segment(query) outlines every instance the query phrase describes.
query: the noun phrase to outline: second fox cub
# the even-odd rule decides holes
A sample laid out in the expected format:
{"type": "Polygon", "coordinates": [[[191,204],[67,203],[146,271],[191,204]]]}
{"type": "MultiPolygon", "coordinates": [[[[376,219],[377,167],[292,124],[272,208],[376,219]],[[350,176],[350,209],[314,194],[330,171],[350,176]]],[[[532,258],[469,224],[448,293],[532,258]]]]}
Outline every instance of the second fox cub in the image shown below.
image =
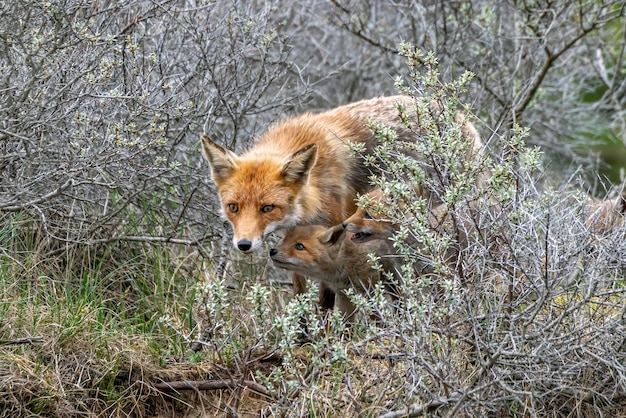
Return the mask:
{"type": "MultiPolygon", "coordinates": [[[[479,207],[477,201],[470,201],[465,205],[461,205],[456,209],[456,217],[448,211],[445,204],[440,204],[427,209],[427,229],[429,233],[452,238],[452,243],[437,258],[450,267],[455,267],[458,260],[459,253],[480,242],[485,243],[493,241],[485,225],[497,218],[501,212],[498,204],[494,202],[479,207]]],[[[360,207],[348,218],[343,222],[343,226],[346,231],[352,234],[354,243],[366,243],[372,240],[390,240],[399,229],[400,225],[377,211],[377,207],[393,205],[397,205],[402,212],[405,205],[401,202],[391,202],[387,200],[383,192],[378,188],[366,194],[366,199],[371,207],[360,207]]],[[[408,233],[404,242],[417,250],[417,258],[413,260],[417,275],[433,273],[433,254],[429,253],[420,242],[422,238],[414,236],[408,233]]],[[[380,257],[385,254],[377,253],[380,257]]]]}
{"type": "Polygon", "coordinates": [[[343,291],[351,288],[362,294],[372,290],[375,284],[382,279],[383,273],[372,268],[368,262],[368,253],[383,254],[389,254],[393,253],[391,241],[387,239],[371,239],[364,243],[357,243],[352,240],[352,234],[347,234],[341,224],[330,228],[320,225],[308,225],[294,227],[288,231],[282,243],[276,248],[270,249],[270,255],[275,266],[311,277],[325,284],[336,293],[336,307],[345,314],[349,316],[354,312],[354,306],[343,291]]]}

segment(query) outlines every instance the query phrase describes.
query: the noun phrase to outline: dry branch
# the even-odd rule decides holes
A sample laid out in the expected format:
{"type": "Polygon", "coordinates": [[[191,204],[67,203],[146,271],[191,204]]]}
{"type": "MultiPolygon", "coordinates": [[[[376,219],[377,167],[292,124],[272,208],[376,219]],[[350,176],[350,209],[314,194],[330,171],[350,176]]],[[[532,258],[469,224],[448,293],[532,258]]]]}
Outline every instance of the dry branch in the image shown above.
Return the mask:
{"type": "Polygon", "coordinates": [[[0,346],[11,345],[31,344],[42,343],[45,341],[42,337],[23,337],[25,338],[21,338],[10,340],[0,340],[0,346]]]}
{"type": "Polygon", "coordinates": [[[190,381],[185,380],[185,381],[161,382],[153,385],[154,388],[162,392],[168,392],[194,390],[217,390],[228,389],[233,390],[240,386],[247,388],[255,392],[268,398],[274,399],[275,397],[263,386],[253,381],[245,380],[238,382],[227,380],[190,381]]]}

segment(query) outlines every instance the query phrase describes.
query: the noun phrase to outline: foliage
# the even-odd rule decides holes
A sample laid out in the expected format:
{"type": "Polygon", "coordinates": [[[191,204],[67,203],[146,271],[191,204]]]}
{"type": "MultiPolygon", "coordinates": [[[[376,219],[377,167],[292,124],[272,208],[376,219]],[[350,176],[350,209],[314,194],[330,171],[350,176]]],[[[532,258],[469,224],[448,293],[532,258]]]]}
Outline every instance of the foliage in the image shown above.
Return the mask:
{"type": "Polygon", "coordinates": [[[598,179],[588,145],[604,137],[624,148],[624,4],[620,1],[331,1],[291,2],[195,1],[26,1],[0,3],[0,298],[0,409],[5,416],[146,416],[158,413],[315,415],[337,416],[468,415],[610,415],[623,404],[623,280],[624,228],[599,236],[586,228],[587,196],[576,190],[586,170],[598,179]],[[397,282],[401,298],[391,307],[381,286],[368,296],[352,295],[363,316],[349,331],[338,314],[325,319],[315,306],[313,292],[293,300],[263,256],[247,259],[230,253],[230,230],[219,218],[217,199],[197,142],[204,131],[228,148],[240,150],[277,118],[308,109],[323,108],[398,91],[436,100],[444,110],[438,119],[418,107],[425,122],[416,145],[398,144],[389,129],[372,123],[382,142],[377,153],[395,175],[373,180],[387,193],[389,217],[400,226],[395,241],[400,260],[397,282]],[[459,140],[456,110],[465,110],[482,132],[489,152],[462,161],[465,144],[459,140]],[[429,200],[414,194],[417,183],[443,202],[451,227],[435,232],[428,222],[429,200]],[[175,393],[160,384],[185,381],[215,383],[219,389],[175,393]],[[432,177],[412,159],[416,151],[426,155],[440,176],[432,177]],[[562,157],[574,158],[572,177],[559,165],[562,157]],[[417,277],[417,262],[437,273],[417,277]]]}
{"type": "MultiPolygon", "coordinates": [[[[398,227],[394,240],[397,271],[395,278],[396,299],[390,304],[382,285],[367,295],[354,294],[352,299],[363,315],[349,330],[335,311],[326,316],[316,310],[313,292],[293,299],[279,310],[272,324],[254,340],[262,345],[256,349],[275,347],[282,353],[282,362],[268,375],[256,375],[279,401],[270,402],[266,410],[276,415],[377,416],[555,416],[614,414],[624,409],[623,337],[626,290],[623,281],[626,263],[622,256],[625,244],[623,226],[599,235],[585,225],[589,199],[566,183],[545,181],[537,148],[525,145],[528,130],[517,127],[499,141],[501,154],[476,154],[467,161],[467,148],[454,110],[434,114],[422,103],[436,100],[440,109],[455,109],[461,92],[472,77],[465,75],[453,83],[439,81],[436,58],[405,45],[403,52],[412,66],[414,56],[424,56],[425,71],[412,70],[410,83],[402,89],[421,98],[413,109],[399,108],[403,112],[421,112],[415,143],[401,143],[393,131],[372,123],[381,141],[371,162],[388,168],[387,175],[373,180],[385,195],[383,203],[362,198],[359,204],[381,214],[398,227]],[[436,177],[420,175],[423,155],[443,175],[436,177]],[[428,214],[444,213],[444,228],[434,227],[428,214]],[[423,196],[443,196],[437,207],[423,196]],[[308,343],[297,344],[303,335],[308,343]]],[[[268,289],[255,285],[250,299],[256,304],[245,322],[268,323],[265,313],[272,310],[268,289]]],[[[223,345],[251,338],[246,332],[229,333],[223,345]]],[[[227,329],[251,329],[237,321],[227,329]]]]}

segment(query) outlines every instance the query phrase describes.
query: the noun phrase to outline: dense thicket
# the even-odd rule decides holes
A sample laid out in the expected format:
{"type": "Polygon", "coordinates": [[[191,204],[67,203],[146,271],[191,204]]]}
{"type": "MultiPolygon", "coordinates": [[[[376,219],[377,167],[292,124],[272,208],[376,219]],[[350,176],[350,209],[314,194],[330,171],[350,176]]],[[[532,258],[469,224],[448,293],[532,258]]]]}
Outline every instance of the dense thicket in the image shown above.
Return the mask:
{"type": "MultiPolygon", "coordinates": [[[[223,411],[242,412],[242,388],[253,379],[269,394],[261,403],[267,412],[403,416],[407,414],[549,416],[611,414],[624,403],[624,229],[597,235],[585,222],[588,209],[586,190],[599,194],[623,180],[626,157],[626,6],[619,0],[327,1],[146,1],[26,0],[0,3],[0,343],[12,346],[0,352],[2,408],[9,413],[38,415],[147,414],[162,358],[185,351],[203,326],[205,351],[193,358],[215,367],[226,382],[249,382],[218,402],[223,411]],[[430,95],[445,104],[468,103],[488,150],[472,175],[489,172],[489,181],[479,188],[473,176],[451,175],[435,185],[456,227],[419,249],[436,261],[437,250],[459,237],[459,226],[473,224],[497,239],[471,242],[454,267],[438,270],[443,293],[425,295],[422,304],[401,303],[393,314],[380,305],[379,295],[361,303],[361,309],[377,311],[378,322],[361,322],[347,339],[340,318],[331,318],[334,334],[303,347],[294,344],[306,315],[312,332],[319,319],[310,294],[291,300],[266,283],[272,275],[249,259],[232,263],[230,227],[220,219],[218,200],[199,146],[201,133],[238,152],[274,121],[305,110],[319,110],[373,96],[396,94],[402,84],[411,94],[430,95]],[[255,366],[276,350],[275,367],[255,366]],[[433,54],[415,53],[409,44],[433,54]],[[492,205],[496,212],[474,210],[492,205]],[[160,358],[147,368],[151,354],[160,358]],[[42,350],[30,347],[43,340],[42,350]]],[[[423,150],[430,153],[440,141],[454,140],[455,122],[451,116],[421,136],[423,150]]],[[[433,235],[415,213],[389,213],[416,240],[433,235]]],[[[415,247],[406,249],[403,293],[421,293],[426,287],[411,268],[415,247]]],[[[395,203],[411,163],[380,183],[395,203]]],[[[453,155],[432,155],[432,162],[455,162],[453,155]]],[[[396,151],[398,147],[382,135],[381,140],[396,151]]]]}
{"type": "Polygon", "coordinates": [[[7,2],[1,6],[0,53],[2,184],[0,188],[0,211],[7,222],[16,219],[32,221],[43,237],[65,246],[92,244],[118,238],[198,243],[222,229],[215,215],[215,198],[198,147],[198,136],[204,131],[231,148],[241,149],[273,120],[298,111],[325,108],[367,97],[395,93],[394,78],[406,74],[403,61],[395,52],[401,39],[437,54],[443,78],[457,76],[467,69],[477,74],[467,97],[481,120],[480,129],[488,143],[493,132],[506,133],[515,121],[531,128],[530,143],[540,144],[552,158],[594,137],[621,138],[625,122],[624,36],[623,3],[618,1],[500,2],[301,2],[128,2],[67,0],[7,2]]]}

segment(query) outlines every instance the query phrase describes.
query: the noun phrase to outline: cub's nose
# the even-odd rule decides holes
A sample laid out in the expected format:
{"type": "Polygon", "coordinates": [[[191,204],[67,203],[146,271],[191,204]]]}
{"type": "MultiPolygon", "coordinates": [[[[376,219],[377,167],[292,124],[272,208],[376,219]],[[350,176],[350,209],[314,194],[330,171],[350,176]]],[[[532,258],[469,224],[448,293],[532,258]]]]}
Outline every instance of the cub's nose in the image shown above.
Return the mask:
{"type": "Polygon", "coordinates": [[[237,246],[238,249],[245,252],[250,250],[252,246],[252,242],[246,239],[241,239],[243,240],[238,241],[237,246]]]}
{"type": "Polygon", "coordinates": [[[278,253],[277,249],[273,248],[271,250],[270,248],[269,254],[271,257],[276,255],[278,253]]]}

